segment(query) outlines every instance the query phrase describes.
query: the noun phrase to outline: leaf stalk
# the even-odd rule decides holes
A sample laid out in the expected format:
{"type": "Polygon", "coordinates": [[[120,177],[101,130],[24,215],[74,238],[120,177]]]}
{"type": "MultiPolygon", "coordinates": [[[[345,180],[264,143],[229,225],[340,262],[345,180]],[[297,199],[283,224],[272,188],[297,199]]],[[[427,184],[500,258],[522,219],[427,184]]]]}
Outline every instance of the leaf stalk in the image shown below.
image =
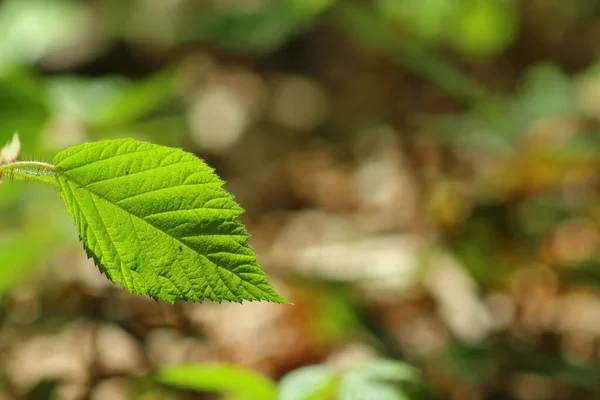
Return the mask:
{"type": "Polygon", "coordinates": [[[0,182],[2,177],[9,177],[12,179],[30,180],[35,180],[50,184],[57,186],[55,178],[55,166],[49,163],[38,161],[17,161],[0,165],[0,182]]]}

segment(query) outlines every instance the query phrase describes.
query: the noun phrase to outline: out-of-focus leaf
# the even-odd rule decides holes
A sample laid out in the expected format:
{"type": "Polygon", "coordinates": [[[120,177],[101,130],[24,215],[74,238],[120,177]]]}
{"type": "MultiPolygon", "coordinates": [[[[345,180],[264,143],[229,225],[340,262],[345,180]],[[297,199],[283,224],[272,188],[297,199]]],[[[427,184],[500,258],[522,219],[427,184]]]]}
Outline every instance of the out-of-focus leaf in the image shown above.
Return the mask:
{"type": "Polygon", "coordinates": [[[380,13],[386,18],[397,21],[403,25],[412,36],[426,44],[437,45],[445,37],[444,33],[447,28],[448,19],[454,8],[454,3],[447,0],[378,0],[376,4],[380,13]]]}
{"type": "Polygon", "coordinates": [[[487,97],[484,101],[480,102],[471,112],[439,118],[439,127],[433,129],[432,133],[440,143],[458,148],[463,147],[477,148],[496,154],[510,154],[515,151],[519,138],[523,134],[521,112],[517,111],[518,107],[513,104],[508,100],[503,98],[493,98],[487,97]]]}
{"type": "Polygon", "coordinates": [[[376,4],[379,12],[378,19],[380,24],[384,24],[386,19],[398,22],[403,30],[412,38],[433,48],[439,45],[447,43],[451,44],[462,53],[469,56],[479,57],[497,54],[511,44],[514,39],[518,24],[517,13],[515,5],[512,1],[474,0],[451,1],[447,0],[378,0],[376,4]]]}
{"type": "Polygon", "coordinates": [[[366,363],[352,368],[344,374],[341,380],[340,387],[339,398],[345,400],[377,399],[386,400],[402,400],[409,398],[400,386],[400,382],[413,382],[417,380],[419,376],[416,369],[400,361],[385,359],[376,359],[366,363]]]}
{"type": "Polygon", "coordinates": [[[315,306],[318,312],[314,316],[314,321],[315,329],[323,339],[336,343],[343,342],[360,330],[360,323],[356,314],[345,293],[340,290],[330,287],[326,287],[326,289],[314,296],[314,300],[318,303],[315,306]]]}
{"type": "Polygon", "coordinates": [[[46,80],[54,114],[65,114],[72,118],[76,118],[85,122],[91,123],[100,109],[120,96],[127,89],[127,83],[125,79],[117,77],[108,77],[86,78],[77,76],[65,75],[55,77],[51,77],[46,80]]]}
{"type": "Polygon", "coordinates": [[[282,1],[269,2],[264,6],[252,11],[244,10],[219,10],[193,9],[188,12],[187,19],[182,25],[188,29],[181,33],[185,41],[201,41],[236,51],[261,53],[274,50],[307,26],[320,14],[332,5],[335,0],[286,0],[282,1]]]}
{"type": "Polygon", "coordinates": [[[161,112],[158,116],[149,116],[175,98],[175,70],[161,72],[141,82],[132,83],[121,77],[85,78],[74,76],[62,76],[48,79],[49,93],[55,114],[68,116],[84,122],[93,129],[93,133],[100,138],[129,136],[155,139],[167,145],[180,147],[181,137],[187,133],[187,126],[184,117],[176,110],[165,115],[161,112]]]}
{"type": "Polygon", "coordinates": [[[38,137],[43,125],[47,120],[50,114],[47,104],[45,90],[41,81],[28,71],[20,69],[7,69],[0,72],[0,143],[4,143],[11,138],[14,132],[18,132],[24,149],[28,152],[33,152],[39,148],[38,137]]]}
{"type": "Polygon", "coordinates": [[[409,382],[417,380],[420,377],[417,369],[403,362],[387,359],[376,359],[356,369],[357,373],[364,377],[376,380],[405,381],[409,382]]]}
{"type": "Polygon", "coordinates": [[[313,365],[297,369],[289,373],[280,380],[279,387],[279,395],[278,400],[325,400],[329,394],[335,390],[337,378],[333,372],[325,365],[313,365]]]}
{"type": "Polygon", "coordinates": [[[466,0],[453,2],[454,12],[451,31],[447,35],[448,40],[463,54],[474,57],[485,57],[497,54],[507,48],[514,40],[518,26],[516,4],[510,0],[503,1],[487,0],[466,0]]]}
{"type": "Polygon", "coordinates": [[[32,63],[47,55],[77,43],[90,26],[90,21],[87,9],[81,2],[62,0],[47,1],[43,0],[6,0],[0,6],[0,68],[19,63],[32,63]]]}
{"type": "MultiPolygon", "coordinates": [[[[19,156],[21,149],[21,145],[18,134],[15,133],[12,140],[5,145],[4,147],[0,148],[0,165],[3,164],[11,163],[17,160],[19,156]]],[[[0,174],[0,183],[2,183],[3,178],[0,174]]]]}
{"type": "Polygon", "coordinates": [[[53,107],[56,113],[66,113],[87,123],[94,128],[103,130],[124,127],[152,113],[172,99],[175,93],[175,83],[176,73],[174,68],[160,72],[144,80],[132,83],[121,77],[85,78],[74,76],[64,76],[48,79],[48,85],[53,107]]]}
{"type": "Polygon", "coordinates": [[[471,102],[481,98],[486,95],[484,88],[466,74],[433,51],[425,48],[417,43],[405,40],[394,32],[390,25],[384,21],[372,10],[368,7],[349,2],[340,5],[336,14],[338,22],[348,33],[368,46],[380,52],[413,73],[421,77],[460,100],[471,102]]]}
{"type": "Polygon", "coordinates": [[[184,389],[223,394],[227,400],[277,400],[277,387],[271,379],[254,371],[233,365],[223,364],[203,364],[199,365],[183,365],[161,367],[156,374],[157,381],[163,384],[184,389]]]}
{"type": "Polygon", "coordinates": [[[156,74],[145,80],[132,84],[108,101],[100,105],[92,117],[92,123],[95,127],[100,128],[112,127],[125,124],[130,123],[155,111],[174,98],[177,70],[169,68],[156,74]]]}
{"type": "Polygon", "coordinates": [[[525,119],[523,123],[529,123],[545,117],[556,115],[562,115],[576,113],[580,111],[578,95],[576,87],[566,74],[556,66],[551,64],[540,64],[530,69],[527,74],[523,84],[520,97],[516,106],[515,112],[520,114],[525,119]]]}
{"type": "Polygon", "coordinates": [[[18,133],[15,133],[11,141],[7,142],[7,143],[4,147],[0,148],[0,164],[4,164],[13,162],[17,160],[19,156],[21,149],[21,144],[19,138],[18,133]]]}
{"type": "Polygon", "coordinates": [[[295,14],[298,19],[309,19],[313,18],[321,13],[325,11],[334,4],[337,0],[284,0],[283,2],[291,14],[295,14]]]}
{"type": "Polygon", "coordinates": [[[349,373],[343,377],[340,385],[339,396],[339,400],[369,400],[373,399],[382,400],[408,400],[408,397],[398,388],[376,381],[370,380],[358,373],[349,373]]]}
{"type": "Polygon", "coordinates": [[[580,111],[578,96],[576,87],[566,74],[554,65],[548,64],[539,64],[530,69],[527,73],[520,87],[519,94],[515,97],[482,97],[476,108],[470,112],[453,116],[442,123],[446,126],[438,130],[439,140],[454,146],[468,146],[480,148],[500,154],[505,154],[517,151],[520,139],[534,123],[548,117],[572,115],[577,115],[580,111]]]}

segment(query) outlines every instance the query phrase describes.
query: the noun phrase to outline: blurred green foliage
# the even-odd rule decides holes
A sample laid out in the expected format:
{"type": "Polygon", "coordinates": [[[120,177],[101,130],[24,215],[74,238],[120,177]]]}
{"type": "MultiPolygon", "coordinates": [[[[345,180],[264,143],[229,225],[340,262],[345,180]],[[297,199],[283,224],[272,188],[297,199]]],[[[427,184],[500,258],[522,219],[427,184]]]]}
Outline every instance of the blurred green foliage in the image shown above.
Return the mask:
{"type": "Polygon", "coordinates": [[[278,388],[274,382],[255,372],[232,365],[218,364],[166,366],[159,370],[156,375],[157,382],[169,386],[205,392],[220,393],[227,400],[252,400],[256,399],[271,400],[325,400],[333,398],[364,400],[375,398],[383,400],[400,400],[409,398],[401,388],[396,386],[398,382],[408,383],[416,381],[418,377],[416,370],[402,363],[390,360],[379,359],[349,367],[344,371],[336,373],[321,365],[308,366],[295,370],[283,377],[278,388]]]}
{"type": "MultiPolygon", "coordinates": [[[[234,381],[250,392],[261,390],[290,399],[346,391],[345,399],[365,390],[377,398],[446,399],[593,399],[599,397],[600,295],[600,155],[600,62],[598,58],[600,7],[595,0],[285,0],[241,1],[6,0],[0,4],[0,145],[19,132],[23,142],[23,157],[48,161],[59,150],[81,141],[130,136],[193,151],[215,165],[247,212],[249,227],[269,274],[288,287],[294,310],[253,312],[250,306],[230,319],[244,328],[219,331],[212,320],[196,328],[186,305],[169,311],[178,315],[162,323],[219,351],[213,357],[261,368],[265,376],[235,366],[225,372],[221,364],[189,364],[159,371],[160,388],[151,374],[142,374],[148,381],[123,373],[128,383],[135,382],[129,398],[199,398],[196,390],[228,391],[234,381]],[[375,374],[363,369],[342,375],[331,366],[342,349],[357,343],[370,348],[375,374]],[[420,379],[407,385],[382,373],[409,364],[420,370],[420,379]],[[248,336],[252,330],[238,320],[247,315],[262,323],[259,333],[240,346],[236,331],[248,336]],[[425,246],[414,248],[378,240],[405,235],[425,246]],[[296,245],[294,256],[276,258],[270,253],[296,245]],[[260,358],[247,349],[262,345],[260,358]],[[373,253],[361,259],[363,245],[373,253]],[[263,322],[266,314],[282,321],[263,322]]],[[[140,307],[79,277],[73,284],[47,279],[45,269],[84,273],[73,255],[80,253],[73,226],[52,191],[17,182],[0,183],[0,385],[10,398],[59,391],[54,384],[22,389],[11,372],[16,351],[27,337],[62,329],[65,321],[82,319],[116,324],[146,346],[159,324],[140,307]]],[[[87,392],[112,374],[91,372],[87,392]]],[[[161,364],[145,354],[151,368],[161,364]]]]}

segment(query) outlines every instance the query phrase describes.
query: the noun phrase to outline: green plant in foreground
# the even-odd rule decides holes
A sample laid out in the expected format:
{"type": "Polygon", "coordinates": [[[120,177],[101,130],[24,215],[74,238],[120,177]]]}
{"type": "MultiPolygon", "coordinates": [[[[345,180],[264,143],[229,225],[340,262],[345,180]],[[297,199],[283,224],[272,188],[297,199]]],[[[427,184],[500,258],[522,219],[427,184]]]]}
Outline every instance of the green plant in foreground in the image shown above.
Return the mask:
{"type": "Polygon", "coordinates": [[[157,382],[169,387],[203,392],[223,394],[223,400],[329,400],[333,399],[344,400],[408,400],[412,398],[405,389],[410,384],[416,383],[421,379],[417,369],[400,361],[381,358],[377,358],[336,370],[322,364],[305,366],[290,372],[282,378],[278,384],[270,378],[255,371],[231,364],[215,363],[162,366],[157,370],[154,377],[157,382]]]}
{"type": "Polygon", "coordinates": [[[256,255],[247,243],[249,235],[238,219],[243,210],[223,187],[223,183],[210,167],[199,158],[182,150],[129,139],[109,140],[79,144],[60,152],[54,157],[53,164],[36,161],[17,161],[20,145],[17,134],[0,152],[0,177],[9,176],[15,179],[30,179],[52,184],[57,188],[76,224],[80,238],[88,255],[108,278],[123,285],[128,291],[173,303],[178,300],[201,301],[205,299],[216,301],[266,301],[288,303],[268,282],[266,276],[256,261],[256,255]]]}

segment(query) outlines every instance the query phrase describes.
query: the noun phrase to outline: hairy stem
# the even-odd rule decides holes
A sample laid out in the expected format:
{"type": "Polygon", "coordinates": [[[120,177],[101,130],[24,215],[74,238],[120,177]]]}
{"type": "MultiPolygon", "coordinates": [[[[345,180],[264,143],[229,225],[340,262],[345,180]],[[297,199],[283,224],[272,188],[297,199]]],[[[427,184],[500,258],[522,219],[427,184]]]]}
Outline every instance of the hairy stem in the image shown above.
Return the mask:
{"type": "Polygon", "coordinates": [[[30,179],[52,184],[56,186],[57,185],[54,177],[55,171],[54,165],[49,163],[37,161],[17,161],[15,162],[0,165],[0,179],[3,178],[8,177],[12,179],[21,179],[28,180],[30,179]]]}

